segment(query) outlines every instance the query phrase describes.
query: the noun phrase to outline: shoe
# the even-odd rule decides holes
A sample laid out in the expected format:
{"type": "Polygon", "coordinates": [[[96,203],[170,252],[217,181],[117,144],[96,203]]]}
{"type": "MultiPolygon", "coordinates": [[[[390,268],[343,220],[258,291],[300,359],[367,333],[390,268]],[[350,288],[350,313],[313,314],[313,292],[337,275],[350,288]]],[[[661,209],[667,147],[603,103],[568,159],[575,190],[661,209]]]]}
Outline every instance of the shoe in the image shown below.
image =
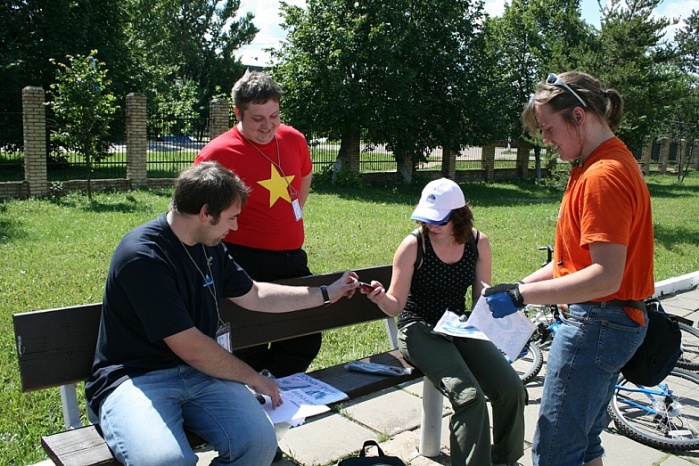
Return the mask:
{"type": "Polygon", "coordinates": [[[520,463],[518,462],[514,462],[512,463],[504,463],[492,464],[492,466],[524,466],[520,463]]]}

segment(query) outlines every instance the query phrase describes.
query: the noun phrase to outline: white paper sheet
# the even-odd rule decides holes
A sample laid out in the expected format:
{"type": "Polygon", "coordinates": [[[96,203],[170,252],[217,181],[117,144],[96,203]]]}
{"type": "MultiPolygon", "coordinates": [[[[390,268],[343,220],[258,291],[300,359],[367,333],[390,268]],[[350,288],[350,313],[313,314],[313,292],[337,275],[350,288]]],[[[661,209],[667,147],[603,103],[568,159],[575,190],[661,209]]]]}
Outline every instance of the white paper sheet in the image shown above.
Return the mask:
{"type": "Polygon", "coordinates": [[[283,404],[275,408],[273,407],[270,399],[265,396],[265,403],[263,407],[274,424],[285,422],[292,426],[296,426],[304,423],[306,417],[317,415],[329,411],[329,406],[316,404],[313,400],[307,397],[302,390],[290,390],[281,392],[283,404]]]}
{"type": "Polygon", "coordinates": [[[508,316],[498,319],[494,318],[486,302],[485,297],[481,296],[478,300],[467,322],[461,322],[456,314],[450,311],[446,311],[435,328],[435,332],[459,337],[489,339],[512,360],[516,360],[524,346],[530,338],[535,329],[534,324],[521,312],[516,312],[508,316]]]}
{"type": "Polygon", "coordinates": [[[347,394],[326,383],[312,377],[304,373],[298,373],[285,377],[275,379],[281,391],[297,390],[301,390],[309,400],[315,404],[322,405],[334,403],[348,398],[347,394]]]}

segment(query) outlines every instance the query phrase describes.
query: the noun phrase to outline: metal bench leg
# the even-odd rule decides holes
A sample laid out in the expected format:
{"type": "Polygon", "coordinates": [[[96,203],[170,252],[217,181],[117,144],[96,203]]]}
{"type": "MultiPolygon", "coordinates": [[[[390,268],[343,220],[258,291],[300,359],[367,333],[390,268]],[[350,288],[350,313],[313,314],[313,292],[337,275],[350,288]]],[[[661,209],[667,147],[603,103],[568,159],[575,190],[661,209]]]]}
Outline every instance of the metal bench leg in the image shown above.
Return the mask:
{"type": "Polygon", "coordinates": [[[73,383],[72,385],[66,385],[60,386],[60,391],[65,427],[68,429],[83,427],[80,417],[80,415],[77,397],[76,387],[73,383]]]}
{"type": "Polygon", "coordinates": [[[429,380],[425,377],[423,380],[423,389],[421,430],[421,434],[419,451],[421,455],[428,457],[435,457],[439,455],[440,449],[443,394],[435,388],[429,380]]]}

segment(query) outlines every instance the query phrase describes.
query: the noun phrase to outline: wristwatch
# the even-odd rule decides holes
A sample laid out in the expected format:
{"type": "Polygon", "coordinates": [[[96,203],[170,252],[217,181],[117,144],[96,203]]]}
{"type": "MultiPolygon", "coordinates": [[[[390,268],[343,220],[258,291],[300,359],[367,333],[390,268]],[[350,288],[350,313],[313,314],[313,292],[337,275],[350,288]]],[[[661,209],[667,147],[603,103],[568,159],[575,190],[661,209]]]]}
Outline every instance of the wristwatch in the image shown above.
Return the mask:
{"type": "Polygon", "coordinates": [[[325,306],[329,306],[331,303],[327,289],[327,285],[321,285],[320,287],[320,291],[321,291],[325,306]]]}

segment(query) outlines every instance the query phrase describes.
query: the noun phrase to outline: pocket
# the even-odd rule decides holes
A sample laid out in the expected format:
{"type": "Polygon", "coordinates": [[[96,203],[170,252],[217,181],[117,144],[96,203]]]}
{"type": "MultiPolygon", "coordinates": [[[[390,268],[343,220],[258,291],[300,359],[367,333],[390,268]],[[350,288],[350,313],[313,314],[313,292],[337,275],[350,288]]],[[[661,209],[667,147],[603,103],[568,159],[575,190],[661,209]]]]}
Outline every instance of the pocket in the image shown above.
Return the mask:
{"type": "Polygon", "coordinates": [[[597,366],[609,373],[619,372],[626,362],[632,356],[639,344],[642,337],[641,326],[630,320],[622,310],[621,312],[628,323],[621,323],[608,320],[601,321],[600,330],[595,361],[597,366]]]}

